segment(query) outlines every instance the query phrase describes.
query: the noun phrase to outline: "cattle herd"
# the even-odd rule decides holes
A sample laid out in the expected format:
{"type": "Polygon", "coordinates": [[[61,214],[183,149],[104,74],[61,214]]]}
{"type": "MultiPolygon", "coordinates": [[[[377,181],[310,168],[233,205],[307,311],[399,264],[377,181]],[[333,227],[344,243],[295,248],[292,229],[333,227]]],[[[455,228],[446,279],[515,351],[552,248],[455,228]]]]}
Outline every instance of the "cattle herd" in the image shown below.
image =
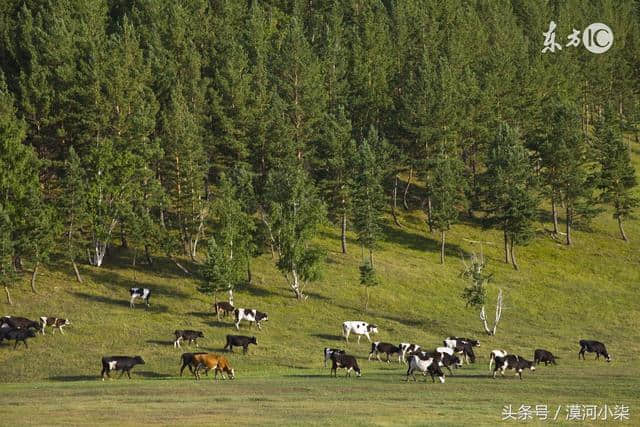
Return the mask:
{"type": "MultiPolygon", "coordinates": [[[[437,376],[441,384],[445,382],[444,368],[453,376],[452,368],[461,368],[465,364],[475,363],[476,358],[474,348],[480,346],[480,342],[474,339],[450,336],[443,340],[443,345],[426,351],[422,346],[409,342],[403,342],[397,345],[380,341],[372,342],[371,335],[379,333],[376,325],[361,321],[347,321],[342,324],[342,334],[347,344],[352,334],[357,336],[357,343],[363,335],[371,342],[371,350],[368,357],[369,362],[374,356],[381,363],[381,355],[385,356],[385,363],[391,363],[391,357],[395,355],[399,364],[407,365],[406,380],[415,379],[415,371],[430,376],[434,383],[437,376]]],[[[69,319],[41,316],[38,322],[22,317],[7,316],[0,318],[0,344],[3,340],[14,341],[13,350],[22,342],[27,349],[27,340],[36,337],[36,331],[44,335],[46,326],[51,327],[54,334],[57,328],[64,336],[63,327],[71,325],[69,319]]],[[[506,370],[513,370],[522,380],[522,372],[527,369],[532,371],[541,363],[555,365],[558,358],[548,350],[536,349],[532,361],[496,348],[489,354],[489,371],[494,379],[499,370],[503,377],[506,370]]],[[[226,357],[214,353],[199,352],[181,354],[180,377],[187,366],[196,379],[200,379],[202,370],[207,375],[210,370],[214,370],[216,379],[219,373],[225,379],[225,374],[231,379],[235,378],[235,372],[226,357]]],[[[233,314],[235,326],[237,330],[243,320],[261,330],[261,322],[268,321],[267,314],[254,309],[236,308],[229,302],[214,303],[213,310],[218,318],[233,314]]],[[[359,377],[362,373],[355,356],[347,354],[345,350],[337,348],[323,348],[324,367],[331,361],[330,376],[337,376],[337,369],[345,369],[347,377],[353,372],[359,377]]],[[[101,379],[110,378],[110,371],[121,371],[120,377],[126,373],[130,379],[131,368],[145,363],[141,356],[106,356],[101,359],[102,366],[101,379]]],[[[596,360],[603,356],[608,363],[612,360],[603,342],[580,339],[578,357],[584,359],[587,352],[596,354],[596,360]]],[[[227,335],[224,350],[233,353],[233,347],[241,347],[246,355],[250,344],[257,345],[256,336],[227,335]]],[[[203,332],[194,330],[175,330],[173,346],[180,349],[182,341],[198,346],[197,340],[204,337],[203,332]]],[[[135,300],[140,297],[148,308],[151,291],[146,288],[130,288],[130,308],[134,307],[135,300]]]]}

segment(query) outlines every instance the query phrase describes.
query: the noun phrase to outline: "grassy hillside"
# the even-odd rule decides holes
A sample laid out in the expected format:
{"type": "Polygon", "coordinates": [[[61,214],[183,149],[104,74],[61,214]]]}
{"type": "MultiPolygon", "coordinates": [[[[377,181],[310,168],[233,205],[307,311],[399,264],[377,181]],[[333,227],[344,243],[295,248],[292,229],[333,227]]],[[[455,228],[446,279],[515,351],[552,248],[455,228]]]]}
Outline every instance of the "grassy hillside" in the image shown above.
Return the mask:
{"type": "MultiPolygon", "coordinates": [[[[387,225],[386,237],[374,259],[383,284],[373,289],[369,312],[363,313],[363,291],[357,282],[360,253],[351,235],[349,255],[340,254],[338,228],[326,227],[316,240],[328,250],[324,279],[307,287],[308,301],[296,302],[267,253],[254,261],[254,284],[236,291],[236,306],[257,308],[270,314],[261,332],[241,327],[241,333],[256,334],[259,346],[250,348],[250,355],[233,354],[230,358],[239,378],[235,383],[194,382],[191,378],[176,379],[181,351],[172,347],[173,330],[188,328],[204,330],[201,349],[221,352],[226,334],[235,331],[229,319],[218,322],[211,312],[211,300],[196,291],[197,282],[162,258],[151,268],[145,265],[131,266],[131,253],[116,250],[101,269],[82,267],[85,283],[77,284],[68,265],[56,262],[40,275],[37,296],[30,292],[27,277],[12,289],[13,307],[0,303],[2,313],[36,318],[43,315],[69,318],[73,323],[64,336],[47,334],[30,341],[28,350],[0,344],[0,413],[5,421],[23,422],[20,403],[52,396],[41,416],[51,415],[47,422],[112,421],[125,414],[116,408],[126,407],[142,421],[170,423],[179,419],[195,423],[229,420],[234,415],[247,422],[257,412],[268,422],[325,422],[333,412],[335,422],[394,424],[399,421],[459,423],[459,417],[474,417],[489,424],[498,420],[504,404],[626,404],[638,409],[640,333],[640,220],[630,220],[626,227],[631,243],[619,241],[616,223],[607,212],[596,219],[590,232],[576,231],[574,246],[569,248],[552,240],[547,231],[551,224],[541,221],[536,241],[518,252],[521,271],[517,272],[502,262],[500,233],[482,230],[471,222],[456,226],[449,234],[447,265],[439,265],[437,236],[426,233],[423,213],[413,210],[400,216],[403,228],[387,225]],[[369,343],[350,343],[346,348],[362,360],[363,378],[330,380],[322,366],[322,347],[345,346],[339,335],[342,321],[363,319],[380,325],[377,340],[394,342],[409,341],[435,348],[448,334],[480,338],[479,362],[458,372],[444,384],[403,385],[404,368],[365,361],[369,343]],[[495,338],[484,335],[476,310],[466,309],[460,295],[465,283],[459,276],[461,269],[460,254],[479,250],[465,239],[489,241],[483,248],[494,276],[490,286],[488,312],[491,316],[498,286],[505,291],[505,310],[495,338]],[[525,381],[488,379],[486,373],[489,351],[500,347],[529,358],[539,346],[560,355],[559,366],[525,374],[525,381]],[[135,369],[133,382],[97,383],[102,355],[140,354],[148,363],[135,369]],[[577,361],[578,341],[583,337],[605,342],[614,360],[611,364],[577,361]],[[134,285],[152,288],[151,308],[129,308],[128,289],[134,285]],[[190,402],[186,407],[172,403],[177,392],[190,402]],[[227,412],[208,406],[220,403],[235,410],[227,412]]],[[[637,168],[640,154],[636,144],[633,155],[637,168]]],[[[36,425],[42,418],[30,418],[36,425]]]]}

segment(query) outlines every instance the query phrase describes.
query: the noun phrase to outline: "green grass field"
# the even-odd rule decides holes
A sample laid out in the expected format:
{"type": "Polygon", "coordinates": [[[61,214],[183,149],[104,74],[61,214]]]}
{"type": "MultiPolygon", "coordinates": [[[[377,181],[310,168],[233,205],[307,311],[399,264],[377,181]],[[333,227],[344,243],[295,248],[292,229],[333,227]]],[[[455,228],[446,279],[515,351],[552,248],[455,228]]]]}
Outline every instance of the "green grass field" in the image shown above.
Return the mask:
{"type": "MultiPolygon", "coordinates": [[[[229,356],[238,378],[234,381],[193,380],[192,376],[178,377],[180,349],[173,349],[172,334],[175,329],[202,329],[201,349],[220,353],[225,335],[235,331],[229,319],[219,322],[211,312],[211,299],[197,292],[197,282],[160,257],[153,269],[145,265],[131,266],[132,252],[116,251],[102,268],[81,267],[85,283],[77,284],[67,263],[54,263],[39,276],[37,296],[29,291],[28,276],[12,289],[13,307],[2,301],[2,315],[69,317],[73,323],[64,336],[47,334],[31,340],[27,349],[0,344],[0,425],[189,423],[210,425],[227,421],[242,424],[479,424],[490,425],[500,423],[503,405],[548,405],[550,413],[562,405],[557,422],[566,422],[565,404],[630,406],[631,424],[640,425],[640,301],[640,220],[630,220],[626,227],[631,243],[621,242],[611,213],[603,213],[593,224],[591,232],[576,231],[574,246],[569,248],[550,239],[545,219],[538,224],[538,239],[518,252],[521,271],[517,272],[502,262],[500,234],[467,221],[449,232],[447,265],[439,265],[437,236],[426,233],[423,213],[415,211],[401,213],[402,229],[389,224],[375,260],[383,284],[373,289],[369,311],[363,313],[363,291],[358,282],[359,250],[351,235],[349,255],[340,254],[338,228],[326,227],[316,240],[329,251],[323,280],[307,286],[308,301],[296,302],[268,253],[254,261],[254,284],[236,291],[236,306],[257,308],[270,314],[261,332],[242,327],[240,333],[256,334],[258,342],[245,357],[238,352],[229,356]],[[363,378],[329,378],[329,369],[322,369],[322,347],[345,345],[339,334],[344,320],[364,320],[378,324],[380,332],[374,339],[393,342],[410,341],[434,348],[448,335],[470,336],[481,339],[477,363],[459,370],[443,384],[403,382],[405,369],[400,365],[365,361],[370,344],[352,342],[345,348],[360,359],[363,378]],[[505,291],[505,309],[496,337],[485,336],[476,310],[466,309],[460,295],[465,283],[460,277],[460,254],[479,250],[465,239],[495,242],[484,246],[489,271],[495,273],[489,287],[491,319],[498,286],[505,291]],[[531,359],[535,348],[549,349],[560,357],[558,366],[525,373],[522,382],[509,373],[505,379],[488,378],[488,353],[494,348],[503,348],[531,359]],[[148,363],[133,370],[133,380],[98,381],[102,355],[141,355],[148,363]],[[603,340],[613,357],[613,363],[577,359],[580,338],[603,340]],[[150,308],[129,309],[128,288],[141,285],[153,289],[150,308]]],[[[634,146],[637,168],[640,148],[634,146]]],[[[597,424],[586,419],[580,425],[597,424]]]]}

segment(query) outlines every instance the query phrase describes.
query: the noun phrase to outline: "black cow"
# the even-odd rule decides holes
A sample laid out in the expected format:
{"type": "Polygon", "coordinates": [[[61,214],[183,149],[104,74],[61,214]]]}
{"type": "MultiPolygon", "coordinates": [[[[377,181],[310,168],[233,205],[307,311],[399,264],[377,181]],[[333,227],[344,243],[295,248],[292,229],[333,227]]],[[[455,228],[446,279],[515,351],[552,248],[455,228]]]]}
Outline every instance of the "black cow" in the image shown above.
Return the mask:
{"type": "Polygon", "coordinates": [[[607,362],[611,362],[611,358],[608,353],[604,344],[600,342],[591,340],[580,340],[579,343],[581,347],[579,354],[579,359],[581,355],[583,360],[585,359],[584,354],[586,352],[596,352],[596,359],[600,359],[599,358],[601,354],[605,358],[607,362]]]}
{"type": "Polygon", "coordinates": [[[547,366],[547,365],[551,363],[551,364],[556,365],[556,360],[555,362],[556,357],[550,352],[546,350],[542,349],[536,349],[534,352],[534,363],[538,364],[542,362],[547,366]]]}
{"type": "Polygon", "coordinates": [[[332,365],[330,375],[333,373],[333,377],[337,377],[337,369],[342,368],[346,369],[346,376],[350,376],[352,370],[356,372],[356,376],[359,377],[361,376],[361,372],[356,359],[354,356],[343,354],[337,353],[333,353],[331,357],[332,365]]]}
{"type": "Polygon", "coordinates": [[[226,344],[224,350],[228,348],[230,352],[233,352],[233,346],[243,346],[243,354],[247,354],[249,344],[257,345],[256,337],[254,336],[250,337],[246,336],[226,335],[226,344]]]}
{"type": "Polygon", "coordinates": [[[327,365],[327,361],[331,359],[331,357],[334,353],[339,354],[346,354],[345,350],[333,348],[324,348],[323,352],[324,358],[324,367],[325,369],[327,365]]]}
{"type": "MultiPolygon", "coordinates": [[[[194,369],[197,367],[194,360],[194,355],[204,354],[208,354],[203,352],[197,352],[195,353],[183,353],[181,356],[181,361],[182,365],[180,369],[180,376],[182,376],[184,368],[188,367],[191,373],[194,374],[194,369]]],[[[205,367],[205,373],[208,377],[208,368],[205,367]]]]}
{"type": "Polygon", "coordinates": [[[177,330],[174,332],[175,338],[174,344],[174,348],[181,348],[180,341],[183,340],[188,340],[190,346],[193,341],[196,345],[198,348],[197,338],[204,338],[203,332],[199,331],[191,330],[177,330]]]}
{"type": "Polygon", "coordinates": [[[220,320],[220,314],[222,314],[222,317],[226,317],[229,313],[229,315],[234,313],[235,308],[231,303],[222,301],[224,302],[218,302],[213,304],[213,309],[217,316],[218,320],[220,320]]]}
{"type": "Polygon", "coordinates": [[[23,317],[4,316],[0,320],[0,327],[6,328],[21,329],[33,329],[38,330],[41,328],[39,323],[23,317]]]}
{"type": "Polygon", "coordinates": [[[386,362],[390,364],[390,355],[395,353],[398,354],[398,360],[400,364],[402,361],[401,357],[402,353],[400,348],[390,343],[380,342],[373,342],[371,346],[371,351],[367,360],[371,360],[371,357],[375,355],[378,361],[381,361],[379,353],[383,353],[386,354],[386,362]]]}
{"type": "Polygon", "coordinates": [[[503,377],[506,369],[514,369],[519,376],[522,381],[522,371],[525,369],[530,369],[531,371],[535,371],[535,367],[534,362],[528,361],[520,356],[514,355],[508,355],[503,358],[501,357],[495,357],[495,365],[493,374],[493,378],[495,378],[497,371],[500,370],[503,377]]]}
{"type": "Polygon", "coordinates": [[[15,340],[14,351],[20,341],[24,343],[25,347],[28,348],[27,341],[25,340],[36,336],[36,334],[33,330],[29,329],[5,328],[0,328],[0,342],[5,339],[9,340],[15,340]]]}
{"type": "Polygon", "coordinates": [[[102,358],[102,368],[101,375],[103,382],[105,373],[106,373],[107,377],[111,379],[110,374],[111,370],[118,370],[122,371],[119,378],[126,372],[129,379],[131,379],[130,372],[133,367],[139,364],[145,364],[145,363],[141,356],[136,356],[132,357],[126,356],[106,356],[102,358]]]}

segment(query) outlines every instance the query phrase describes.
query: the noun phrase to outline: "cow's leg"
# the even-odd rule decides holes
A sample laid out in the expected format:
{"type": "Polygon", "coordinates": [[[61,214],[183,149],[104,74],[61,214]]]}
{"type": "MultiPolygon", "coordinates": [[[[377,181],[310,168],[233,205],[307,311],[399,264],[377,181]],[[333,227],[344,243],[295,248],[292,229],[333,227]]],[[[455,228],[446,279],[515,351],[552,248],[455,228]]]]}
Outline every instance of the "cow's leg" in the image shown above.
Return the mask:
{"type": "Polygon", "coordinates": [[[134,308],[134,302],[136,297],[134,296],[132,296],[130,302],[130,308],[134,308]]]}
{"type": "Polygon", "coordinates": [[[585,348],[583,347],[582,347],[579,352],[578,354],[579,356],[579,360],[582,355],[582,357],[583,361],[584,359],[585,348]]]}
{"type": "Polygon", "coordinates": [[[243,346],[243,354],[246,354],[248,350],[248,345],[249,344],[243,346]]]}
{"type": "Polygon", "coordinates": [[[371,342],[371,340],[368,332],[369,331],[365,332],[365,336],[366,336],[369,342],[371,342]]]}
{"type": "Polygon", "coordinates": [[[64,335],[63,330],[62,328],[64,327],[61,326],[58,328],[61,334],[64,335]]]}
{"type": "Polygon", "coordinates": [[[130,373],[130,369],[127,369],[126,372],[129,379],[131,379],[130,373]]]}
{"type": "Polygon", "coordinates": [[[239,326],[240,320],[238,320],[235,324],[236,329],[239,330],[239,326]]]}
{"type": "Polygon", "coordinates": [[[358,335],[358,339],[357,342],[359,345],[361,337],[363,335],[358,335]]]}
{"type": "Polygon", "coordinates": [[[522,370],[518,370],[518,374],[521,381],[522,379],[522,370]]]}
{"type": "Polygon", "coordinates": [[[103,366],[103,369],[101,371],[101,376],[103,382],[104,380],[104,376],[106,371],[106,367],[103,366]]]}
{"type": "Polygon", "coordinates": [[[259,330],[261,330],[261,324],[259,320],[257,323],[256,321],[256,324],[259,330]]]}
{"type": "Polygon", "coordinates": [[[46,323],[43,323],[42,326],[41,332],[44,336],[45,332],[45,329],[46,323]]]}
{"type": "Polygon", "coordinates": [[[447,365],[445,366],[450,373],[450,375],[454,376],[453,375],[453,373],[449,365],[447,365]]]}
{"type": "Polygon", "coordinates": [[[124,369],[122,369],[120,374],[118,378],[121,379],[124,374],[126,370],[124,369]]]}
{"type": "Polygon", "coordinates": [[[387,363],[390,363],[390,359],[389,361],[390,357],[390,353],[385,354],[387,355],[387,361],[386,359],[387,363]]]}

